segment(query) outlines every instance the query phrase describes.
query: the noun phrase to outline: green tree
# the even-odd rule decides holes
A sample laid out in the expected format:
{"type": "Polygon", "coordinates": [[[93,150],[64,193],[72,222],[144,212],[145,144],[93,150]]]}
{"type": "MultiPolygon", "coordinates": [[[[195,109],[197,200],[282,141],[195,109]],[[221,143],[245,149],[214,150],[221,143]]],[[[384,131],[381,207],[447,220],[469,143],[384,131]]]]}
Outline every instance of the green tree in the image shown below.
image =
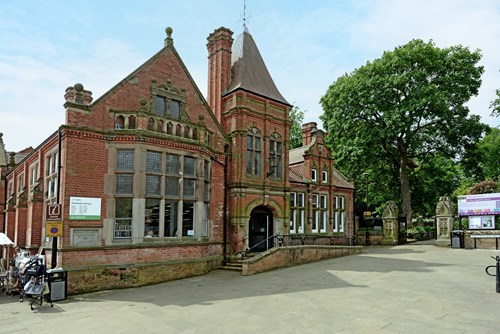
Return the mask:
{"type": "Polygon", "coordinates": [[[452,196],[453,192],[459,187],[462,181],[462,177],[461,166],[454,161],[453,159],[439,155],[435,155],[424,163],[420,164],[410,176],[410,186],[412,197],[412,207],[413,211],[417,216],[430,217],[435,215],[436,204],[441,196],[447,195],[452,196]]]}
{"type": "Polygon", "coordinates": [[[496,90],[496,92],[497,98],[491,103],[490,107],[492,110],[492,114],[490,115],[498,117],[500,116],[500,90],[496,90]]]}
{"type": "Polygon", "coordinates": [[[424,164],[437,153],[445,157],[458,157],[467,149],[475,145],[484,130],[484,124],[480,123],[479,116],[469,115],[469,109],[465,104],[472,96],[477,95],[484,67],[476,65],[482,56],[478,50],[471,52],[467,47],[457,46],[441,49],[435,46],[432,41],[426,43],[421,40],[412,40],[407,44],[383,53],[382,57],[338,78],[329,88],[321,100],[324,112],[321,118],[328,133],[328,141],[337,160],[345,165],[350,161],[359,162],[360,158],[379,159],[389,168],[398,180],[402,211],[407,217],[408,226],[411,225],[412,212],[409,175],[415,166],[424,164]]]}
{"type": "Polygon", "coordinates": [[[304,112],[300,110],[296,105],[290,111],[289,118],[291,123],[290,136],[290,149],[301,147],[302,145],[302,124],[304,116],[304,112]]]}
{"type": "Polygon", "coordinates": [[[492,111],[491,115],[494,116],[499,117],[500,115],[500,89],[499,91],[497,88],[496,93],[497,98],[491,103],[490,107],[492,110],[492,111]]]}
{"type": "Polygon", "coordinates": [[[490,128],[489,133],[481,139],[477,146],[477,150],[479,154],[479,158],[476,163],[482,171],[483,176],[483,180],[494,179],[500,180],[500,164],[498,160],[500,155],[500,129],[496,128],[490,128]]]}

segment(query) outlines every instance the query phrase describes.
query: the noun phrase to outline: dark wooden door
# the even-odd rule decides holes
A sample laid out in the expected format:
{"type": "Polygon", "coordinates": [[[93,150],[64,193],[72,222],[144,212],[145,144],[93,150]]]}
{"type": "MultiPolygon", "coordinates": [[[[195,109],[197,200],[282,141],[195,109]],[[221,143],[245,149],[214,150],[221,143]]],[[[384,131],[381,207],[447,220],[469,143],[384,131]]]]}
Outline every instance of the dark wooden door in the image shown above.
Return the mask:
{"type": "Polygon", "coordinates": [[[273,235],[272,220],[272,212],[268,209],[264,207],[260,207],[253,210],[251,215],[249,229],[249,245],[251,252],[261,252],[273,247],[273,238],[269,238],[273,235]]]}

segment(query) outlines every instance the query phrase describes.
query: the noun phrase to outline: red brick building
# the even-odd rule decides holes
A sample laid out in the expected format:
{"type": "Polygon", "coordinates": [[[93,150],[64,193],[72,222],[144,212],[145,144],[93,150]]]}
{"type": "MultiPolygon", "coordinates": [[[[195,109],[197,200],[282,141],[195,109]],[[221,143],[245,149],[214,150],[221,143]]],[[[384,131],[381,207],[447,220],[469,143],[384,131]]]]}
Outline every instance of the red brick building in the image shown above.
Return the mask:
{"type": "Polygon", "coordinates": [[[69,290],[75,292],[114,287],[148,284],[205,273],[218,267],[237,252],[250,248],[254,251],[263,251],[275,246],[273,235],[326,236],[336,244],[346,244],[353,233],[353,185],[333,167],[333,161],[324,142],[324,133],[312,122],[303,126],[304,146],[290,151],[290,105],[276,87],[252,37],[246,30],[233,41],[232,32],[225,28],[216,29],[208,38],[208,103],[199,90],[174,47],[171,28],[166,29],[165,47],[94,102],[91,92],[79,84],[67,88],[65,94],[66,123],[6,174],[4,184],[6,188],[4,229],[17,245],[35,252],[43,248],[48,261],[53,260],[70,272],[69,290]],[[57,236],[57,256],[52,257],[51,236],[57,236]]]}

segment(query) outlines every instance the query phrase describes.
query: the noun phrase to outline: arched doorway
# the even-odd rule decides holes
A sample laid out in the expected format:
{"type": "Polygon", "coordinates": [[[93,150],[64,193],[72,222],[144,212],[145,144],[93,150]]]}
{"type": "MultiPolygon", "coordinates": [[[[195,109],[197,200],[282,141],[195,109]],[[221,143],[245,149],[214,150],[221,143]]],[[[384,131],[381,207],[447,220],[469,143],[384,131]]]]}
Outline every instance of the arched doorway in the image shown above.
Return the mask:
{"type": "Polygon", "coordinates": [[[268,238],[273,235],[273,216],[272,211],[268,208],[264,206],[259,206],[252,210],[249,225],[249,247],[252,252],[261,252],[271,248],[274,246],[274,242],[273,238],[268,238]]]}

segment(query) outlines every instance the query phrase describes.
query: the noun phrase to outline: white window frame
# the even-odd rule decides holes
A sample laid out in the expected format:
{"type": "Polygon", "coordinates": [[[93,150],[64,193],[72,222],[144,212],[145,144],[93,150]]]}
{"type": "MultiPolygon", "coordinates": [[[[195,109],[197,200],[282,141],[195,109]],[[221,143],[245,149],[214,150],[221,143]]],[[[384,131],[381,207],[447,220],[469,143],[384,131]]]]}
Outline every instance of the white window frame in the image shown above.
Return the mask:
{"type": "Polygon", "coordinates": [[[17,193],[19,194],[23,192],[25,188],[25,175],[24,171],[17,175],[17,193]]]}
{"type": "Polygon", "coordinates": [[[290,234],[304,233],[305,217],[305,194],[301,192],[290,192],[290,196],[294,198],[294,205],[292,205],[292,201],[290,202],[291,206],[290,213],[290,234]]]}
{"type": "Polygon", "coordinates": [[[46,171],[45,186],[46,191],[45,192],[45,199],[46,203],[57,203],[58,189],[57,185],[58,181],[59,151],[52,151],[45,156],[45,167],[46,171]]]}
{"type": "Polygon", "coordinates": [[[312,224],[311,224],[313,234],[314,233],[318,233],[319,231],[319,212],[320,214],[319,205],[319,194],[312,194],[312,224]]]}
{"type": "Polygon", "coordinates": [[[328,196],[321,193],[320,198],[320,202],[319,206],[320,212],[320,218],[319,225],[320,223],[319,229],[321,233],[325,233],[327,232],[328,220],[328,196]]]}
{"type": "Polygon", "coordinates": [[[334,221],[333,232],[337,232],[336,233],[340,232],[341,233],[345,231],[346,214],[345,203],[345,196],[338,195],[334,195],[334,221]]]}
{"type": "Polygon", "coordinates": [[[322,174],[322,182],[324,183],[328,183],[328,173],[327,171],[323,171],[322,174]]]}
{"type": "Polygon", "coordinates": [[[313,181],[317,181],[317,170],[318,169],[314,168],[312,169],[311,170],[311,180],[313,181]]]}

